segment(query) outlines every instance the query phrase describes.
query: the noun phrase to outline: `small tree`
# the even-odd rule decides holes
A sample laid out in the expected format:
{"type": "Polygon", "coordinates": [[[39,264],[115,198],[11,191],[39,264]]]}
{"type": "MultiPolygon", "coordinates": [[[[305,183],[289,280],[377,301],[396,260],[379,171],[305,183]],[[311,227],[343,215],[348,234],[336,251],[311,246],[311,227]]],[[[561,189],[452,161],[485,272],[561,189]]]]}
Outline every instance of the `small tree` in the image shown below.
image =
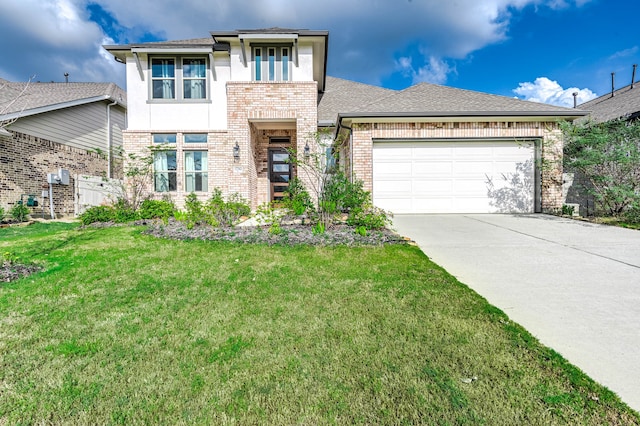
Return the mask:
{"type": "MultiPolygon", "coordinates": [[[[348,213],[347,222],[351,225],[362,228],[361,233],[369,229],[378,229],[390,224],[388,213],[373,206],[370,192],[366,191],[362,181],[349,179],[344,173],[337,169],[335,160],[337,160],[336,148],[341,145],[343,139],[333,140],[328,132],[322,131],[312,134],[311,140],[312,145],[302,156],[294,151],[290,152],[291,161],[297,165],[300,172],[306,178],[299,180],[310,187],[311,195],[311,200],[315,201],[314,211],[318,220],[316,229],[321,232],[331,226],[336,216],[341,213],[348,213]]],[[[300,204],[307,201],[297,179],[292,186],[295,190],[292,194],[292,201],[296,201],[300,204]]],[[[296,207],[294,202],[291,207],[296,207]]]]}
{"type": "Polygon", "coordinates": [[[124,157],[123,167],[124,175],[124,182],[112,183],[112,192],[117,201],[124,203],[132,210],[137,211],[145,200],[149,199],[151,195],[150,187],[153,185],[153,166],[155,153],[167,149],[165,146],[151,146],[143,154],[129,153],[124,157]]]}
{"type": "Polygon", "coordinates": [[[339,210],[339,206],[328,196],[327,191],[330,182],[334,176],[335,167],[332,159],[328,154],[328,150],[332,150],[335,143],[329,131],[321,130],[310,135],[305,150],[302,155],[294,150],[290,150],[289,158],[292,163],[296,165],[300,175],[304,175],[304,179],[300,179],[305,185],[310,193],[312,199],[315,203],[315,211],[318,216],[318,221],[326,228],[332,223],[335,215],[339,210]]]}
{"type": "Polygon", "coordinates": [[[562,127],[564,138],[564,167],[582,173],[591,185],[588,189],[594,196],[599,203],[602,210],[610,215],[617,216],[624,212],[631,204],[640,199],[640,121],[615,120],[601,123],[588,122],[584,123],[562,123],[562,127]]]}

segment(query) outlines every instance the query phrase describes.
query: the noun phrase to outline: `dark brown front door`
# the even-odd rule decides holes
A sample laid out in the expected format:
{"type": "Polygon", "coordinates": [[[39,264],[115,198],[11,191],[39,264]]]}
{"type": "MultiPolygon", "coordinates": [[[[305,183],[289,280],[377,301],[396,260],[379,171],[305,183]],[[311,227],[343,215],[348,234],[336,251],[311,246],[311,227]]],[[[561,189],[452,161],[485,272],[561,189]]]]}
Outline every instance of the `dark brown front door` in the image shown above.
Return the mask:
{"type": "Polygon", "coordinates": [[[289,162],[289,154],[285,149],[279,148],[269,149],[269,174],[271,193],[271,201],[280,200],[282,199],[291,179],[291,165],[289,162]]]}

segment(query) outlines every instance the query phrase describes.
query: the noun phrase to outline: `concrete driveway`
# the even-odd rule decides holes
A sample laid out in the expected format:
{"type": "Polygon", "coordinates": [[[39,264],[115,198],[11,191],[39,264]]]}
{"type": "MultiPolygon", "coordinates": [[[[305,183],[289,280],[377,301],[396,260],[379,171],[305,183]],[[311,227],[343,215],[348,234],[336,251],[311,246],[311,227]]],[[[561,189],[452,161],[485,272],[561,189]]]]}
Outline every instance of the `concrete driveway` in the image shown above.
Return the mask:
{"type": "Polygon", "coordinates": [[[544,344],[554,349],[594,379],[616,393],[633,409],[640,412],[640,231],[630,230],[544,215],[395,215],[394,226],[399,233],[416,241],[425,254],[533,334],[544,344]]]}

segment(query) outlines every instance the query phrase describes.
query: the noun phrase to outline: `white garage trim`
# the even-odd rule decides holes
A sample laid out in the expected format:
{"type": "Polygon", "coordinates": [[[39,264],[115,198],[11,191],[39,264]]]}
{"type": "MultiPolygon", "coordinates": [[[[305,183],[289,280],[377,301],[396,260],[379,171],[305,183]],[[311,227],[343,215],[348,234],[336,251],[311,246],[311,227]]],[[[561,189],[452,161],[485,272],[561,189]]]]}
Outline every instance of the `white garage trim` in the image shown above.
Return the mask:
{"type": "Polygon", "coordinates": [[[539,172],[536,166],[536,142],[532,140],[509,139],[444,140],[373,140],[373,200],[375,205],[395,213],[530,213],[539,210],[539,172]]]}

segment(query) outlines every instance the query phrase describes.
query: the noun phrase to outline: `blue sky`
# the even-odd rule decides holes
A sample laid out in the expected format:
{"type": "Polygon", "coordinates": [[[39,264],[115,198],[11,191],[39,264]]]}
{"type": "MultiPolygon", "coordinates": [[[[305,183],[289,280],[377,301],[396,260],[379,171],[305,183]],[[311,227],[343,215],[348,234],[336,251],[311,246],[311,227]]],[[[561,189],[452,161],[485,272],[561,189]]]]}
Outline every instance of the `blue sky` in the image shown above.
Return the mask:
{"type": "Polygon", "coordinates": [[[64,72],[70,73],[70,81],[113,81],[124,87],[124,66],[115,62],[100,46],[106,44],[207,37],[212,30],[278,27],[329,30],[328,73],[334,76],[395,89],[402,89],[421,81],[537,101],[572,106],[572,92],[579,92],[579,102],[611,90],[611,72],[615,72],[616,89],[631,83],[632,64],[640,63],[640,28],[637,24],[640,2],[636,0],[323,0],[94,0],[1,0],[0,5],[0,77],[14,81],[24,81],[35,74],[38,81],[64,81],[64,72]]]}

